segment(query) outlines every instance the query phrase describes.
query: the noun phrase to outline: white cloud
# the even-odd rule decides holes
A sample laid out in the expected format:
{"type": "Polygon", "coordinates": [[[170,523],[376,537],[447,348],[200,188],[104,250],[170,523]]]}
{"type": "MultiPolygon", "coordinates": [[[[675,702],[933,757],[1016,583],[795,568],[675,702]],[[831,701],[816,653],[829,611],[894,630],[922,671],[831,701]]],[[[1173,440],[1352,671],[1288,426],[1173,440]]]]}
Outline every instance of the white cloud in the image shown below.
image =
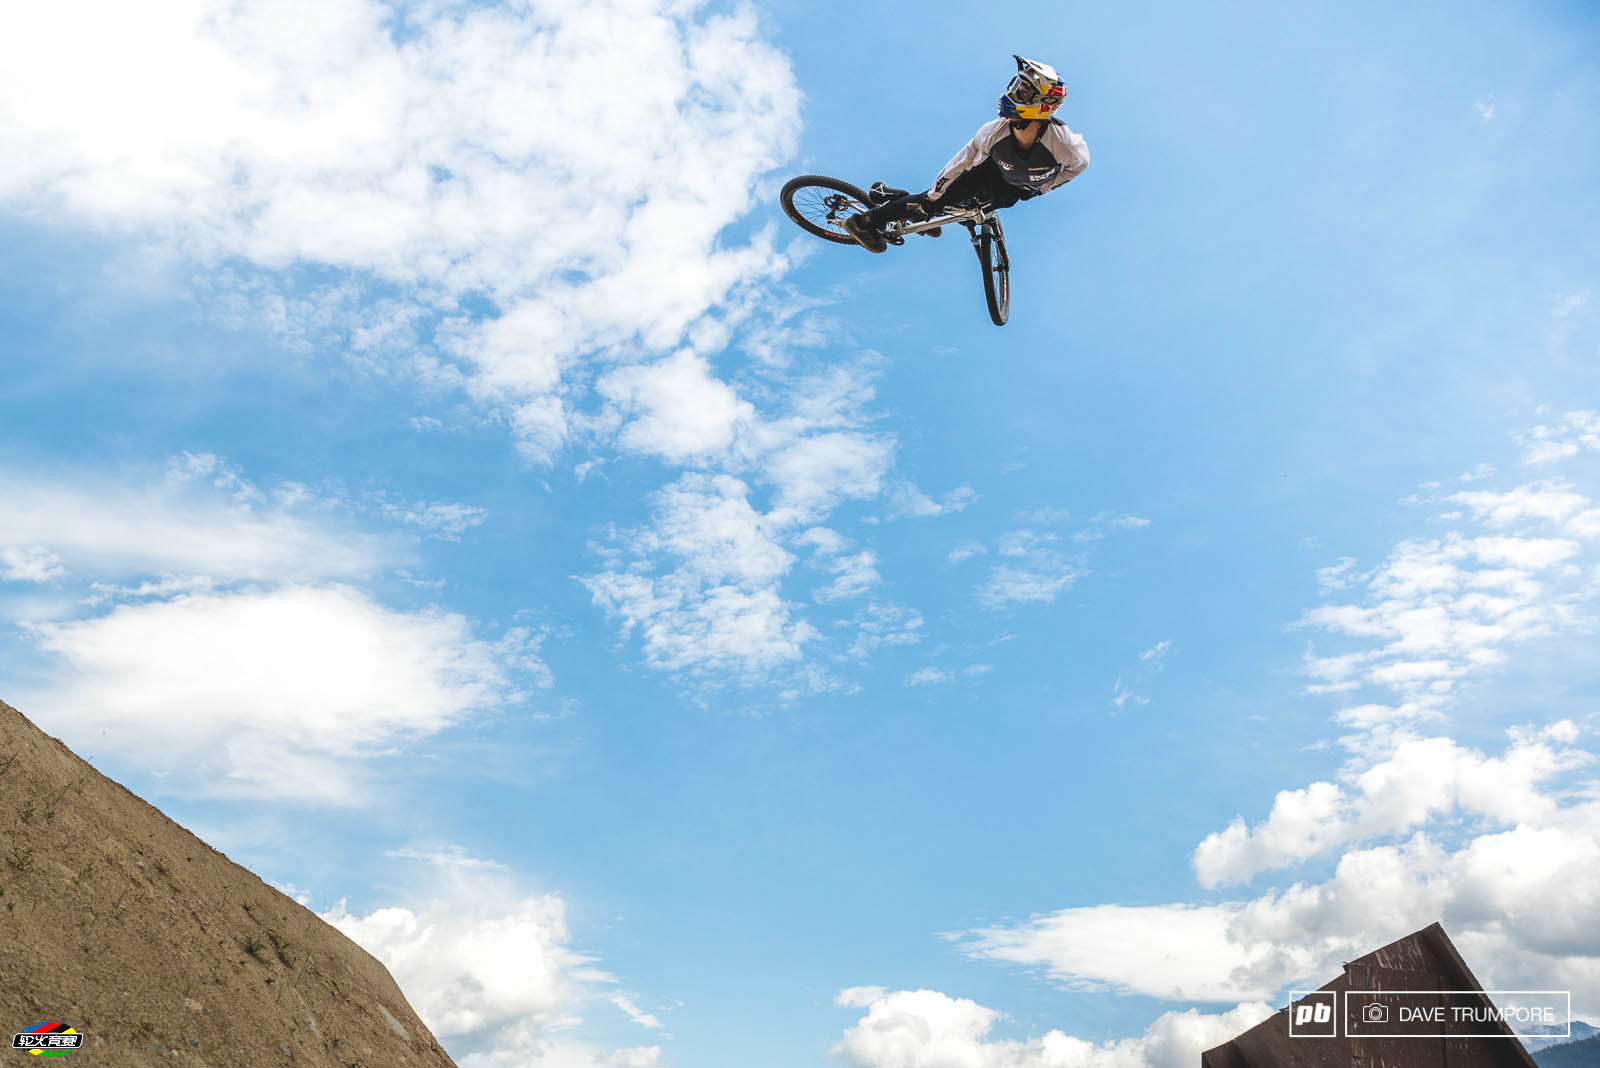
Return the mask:
{"type": "Polygon", "coordinates": [[[832,573],[836,577],[828,585],[814,591],[813,596],[818,602],[829,603],[860,597],[884,581],[876,569],[877,555],[869,550],[850,552],[851,544],[834,530],[816,526],[804,532],[796,540],[798,544],[813,546],[813,567],[832,573]]]}
{"type": "Polygon", "coordinates": [[[103,616],[77,621],[30,624],[27,628],[41,651],[60,659],[47,684],[27,698],[32,715],[81,751],[113,749],[159,775],[181,773],[170,786],[216,796],[346,804],[366,800],[362,761],[381,754],[395,743],[439,731],[474,713],[519,701],[528,687],[549,681],[530,633],[515,629],[494,643],[476,636],[469,622],[456,614],[396,612],[347,587],[290,586],[276,590],[184,594],[168,600],[119,605],[103,616]]]}
{"type": "MultiPolygon", "coordinates": [[[[1033,525],[1004,533],[995,544],[996,560],[976,595],[981,606],[999,610],[1015,603],[1050,603],[1088,573],[1087,560],[1093,544],[1114,532],[1141,529],[1150,521],[1137,516],[1107,512],[1096,513],[1085,527],[1069,539],[1076,547],[1072,555],[1061,552],[1062,535],[1042,528],[1061,524],[1070,517],[1066,510],[1052,507],[1021,511],[1018,517],[1033,525]]],[[[981,544],[973,542],[958,547],[947,556],[950,563],[957,563],[985,550],[981,544]]]]}
{"type": "Polygon", "coordinates": [[[1524,485],[1503,493],[1488,491],[1457,493],[1447,499],[1467,505],[1476,519],[1495,529],[1533,520],[1562,521],[1580,512],[1590,504],[1585,497],[1574,491],[1571,484],[1562,480],[1524,485]]]}
{"type": "Polygon", "coordinates": [[[1358,580],[1361,576],[1351,573],[1357,561],[1350,557],[1341,557],[1335,564],[1318,569],[1317,576],[1319,592],[1326,594],[1334,591],[1348,588],[1353,581],[1358,580]]]}
{"type": "Polygon", "coordinates": [[[1515,645],[1581,627],[1585,602],[1596,593],[1583,568],[1572,565],[1593,551],[1573,526],[1592,506],[1570,483],[1546,480],[1503,491],[1457,492],[1444,500],[1465,505],[1475,521],[1496,534],[1453,531],[1439,539],[1400,541],[1382,565],[1357,576],[1348,558],[1336,566],[1339,581],[1322,583],[1326,595],[1364,585],[1357,603],[1327,604],[1307,614],[1304,622],[1360,644],[1337,655],[1305,654],[1310,694],[1385,690],[1383,697],[1352,698],[1337,717],[1363,733],[1345,741],[1357,756],[1334,782],[1280,792],[1265,821],[1252,827],[1241,819],[1207,838],[1195,852],[1195,872],[1206,887],[1246,881],[1259,872],[1296,865],[1328,851],[1379,836],[1406,834],[1452,812],[1489,826],[1547,819],[1556,802],[1549,785],[1589,758],[1554,726],[1541,734],[1517,730],[1505,754],[1492,758],[1444,737],[1424,738],[1397,724],[1442,721],[1457,701],[1462,683],[1503,665],[1515,645]]]}
{"type": "Polygon", "coordinates": [[[492,641],[478,636],[476,626],[459,615],[390,609],[352,584],[387,570],[416,587],[437,585],[397,566],[415,554],[413,538],[373,533],[359,522],[363,514],[449,535],[482,520],[481,510],[457,504],[395,503],[378,494],[358,501],[289,481],[262,487],[215,454],[183,452],[158,475],[132,468],[118,478],[70,472],[0,473],[0,494],[16,512],[0,539],[19,538],[35,566],[48,559],[55,577],[70,581],[70,601],[8,605],[43,659],[28,697],[31,712],[82,748],[100,752],[108,744],[173,790],[213,796],[353,804],[367,800],[374,759],[398,742],[436,732],[474,713],[518,702],[529,688],[550,682],[531,631],[517,628],[492,641]]]}
{"type": "Polygon", "coordinates": [[[923,668],[906,676],[903,685],[913,686],[940,685],[950,683],[962,678],[970,679],[986,675],[994,669],[992,664],[972,664],[958,670],[933,666],[923,668]]]}
{"type": "Polygon", "coordinates": [[[159,475],[132,469],[118,479],[101,475],[0,473],[0,493],[15,512],[1,538],[24,538],[33,564],[48,560],[58,578],[70,570],[72,601],[9,606],[42,659],[28,698],[31,713],[86,751],[113,749],[178,792],[349,805],[366,801],[375,759],[399,742],[436,732],[475,713],[505,706],[550,681],[531,631],[516,628],[491,642],[461,615],[390,609],[351,584],[388,569],[415,586],[433,585],[396,566],[414,554],[413,539],[373,534],[357,522],[362,512],[447,534],[481,520],[481,510],[450,504],[396,504],[379,495],[359,502],[290,482],[258,487],[235,466],[209,453],[183,453],[159,475]]]}
{"type": "Polygon", "coordinates": [[[876,568],[877,558],[875,553],[865,550],[856,553],[835,557],[826,565],[835,572],[836,578],[826,586],[815,591],[814,596],[820,602],[828,603],[860,597],[883,582],[876,568]]]}
{"type": "Polygon", "coordinates": [[[572,972],[580,970],[591,961],[567,948],[564,904],[557,896],[549,895],[489,903],[500,908],[477,907],[462,914],[460,901],[418,912],[406,907],[381,908],[363,917],[351,916],[340,906],[322,917],[386,964],[428,1027],[443,1037],[473,1032],[507,1022],[509,1017],[530,1017],[547,1026],[558,1025],[574,996],[572,972]]]}
{"type": "Polygon", "coordinates": [[[1300,862],[1346,840],[1351,829],[1340,821],[1344,799],[1338,786],[1323,781],[1302,789],[1279,791],[1267,821],[1252,830],[1239,818],[1224,831],[1210,834],[1195,851],[1194,864],[1200,883],[1209,887],[1246,880],[1259,871],[1300,862]]]}
{"type": "Polygon", "coordinates": [[[953,565],[960,563],[977,555],[985,554],[988,550],[982,543],[974,541],[964,541],[947,553],[947,562],[953,565]]]}
{"type": "Polygon", "coordinates": [[[1120,710],[1127,704],[1131,702],[1137,705],[1146,705],[1150,703],[1149,698],[1133,692],[1120,677],[1114,681],[1112,703],[1120,710]]]}
{"type": "Polygon", "coordinates": [[[1209,835],[1195,851],[1194,864],[1198,879],[1206,888],[1246,881],[1261,871],[1294,865],[1353,841],[1403,834],[1447,816],[1465,816],[1482,825],[1509,827],[1544,825],[1557,815],[1559,796],[1547,788],[1564,774],[1592,762],[1592,754],[1571,744],[1575,737],[1572,724],[1562,721],[1539,733],[1512,731],[1510,744],[1502,755],[1491,758],[1443,737],[1401,739],[1385,759],[1367,767],[1351,766],[1342,785],[1325,782],[1278,793],[1267,820],[1253,828],[1238,819],[1227,830],[1209,835]]]}
{"type": "Polygon", "coordinates": [[[988,581],[978,592],[979,602],[990,609],[999,609],[1013,603],[1051,603],[1062,590],[1070,587],[1081,576],[1074,568],[1054,555],[1041,558],[1031,567],[1000,565],[992,571],[988,581]]]}
{"type": "MultiPolygon", "coordinates": [[[[1098,906],[1060,910],[1020,924],[966,932],[962,948],[973,957],[1036,967],[1073,988],[1108,989],[1166,999],[1228,1002],[1243,999],[1274,999],[1291,986],[1317,985],[1340,972],[1340,963],[1441,919],[1487,988],[1571,988],[1576,1005],[1600,1003],[1600,879],[1600,803],[1592,801],[1556,807],[1524,790],[1506,801],[1495,794],[1510,774],[1501,768],[1453,782],[1454,797],[1437,806],[1427,779],[1390,783],[1399,793],[1367,812],[1403,824],[1426,808],[1439,836],[1420,830],[1397,844],[1374,844],[1344,852],[1328,880],[1266,891],[1253,899],[1210,905],[1098,906]],[[1451,846],[1450,815],[1471,808],[1528,809],[1525,822],[1502,821],[1451,846]]],[[[1319,790],[1299,800],[1302,835],[1313,835],[1319,790]]],[[[1296,832],[1284,819],[1277,828],[1290,838],[1296,832]]]]}
{"type": "Polygon", "coordinates": [[[1495,110],[1494,96],[1491,93],[1487,98],[1476,101],[1474,106],[1483,121],[1486,122],[1490,121],[1494,118],[1495,110]]]}
{"type": "Polygon", "coordinates": [[[746,485],[727,475],[686,475],[657,494],[657,522],[648,535],[655,544],[686,563],[693,572],[710,582],[726,581],[757,586],[771,582],[788,571],[794,557],[777,543],[771,532],[773,524],[750,505],[746,485]]]}
{"type": "Polygon", "coordinates": [[[999,609],[1013,603],[1052,603],[1058,594],[1075,583],[1085,572],[1056,549],[1057,536],[1027,530],[1011,531],[1000,539],[997,554],[1002,558],[991,570],[988,578],[977,594],[980,604],[992,609],[999,609]]]}
{"type": "Polygon", "coordinates": [[[103,0],[76,0],[33,10],[13,21],[0,46],[0,156],[17,162],[0,175],[0,200],[43,219],[126,233],[208,266],[229,260],[250,265],[237,287],[291,338],[322,328],[349,337],[364,359],[389,347],[430,376],[449,377],[448,362],[459,361],[474,397],[505,414],[531,456],[546,460],[567,441],[576,397],[586,388],[583,355],[637,344],[647,353],[667,350],[741,286],[760,286],[787,266],[766,232],[742,243],[723,240],[724,229],[751,209],[759,178],[789,155],[797,133],[799,96],[787,58],[765,41],[751,9],[712,13],[691,2],[626,0],[542,5],[426,5],[400,13],[374,0],[335,0],[294,13],[265,1],[180,0],[143,13],[103,0]],[[595,138],[597,72],[627,71],[628,137],[595,138]],[[271,273],[317,264],[343,272],[310,298],[285,299],[271,273]],[[495,313],[478,319],[462,313],[462,298],[488,301],[495,313]]]}
{"type": "Polygon", "coordinates": [[[1503,492],[1463,491],[1445,499],[1465,505],[1474,520],[1495,534],[1453,531],[1441,538],[1403,540],[1373,571],[1357,573],[1348,557],[1319,573],[1323,596],[1355,591],[1357,600],[1325,604],[1306,614],[1301,624],[1318,628],[1338,639],[1356,639],[1365,647],[1331,656],[1307,649],[1306,671],[1315,681],[1307,690],[1314,693],[1356,692],[1365,687],[1381,688],[1392,695],[1384,700],[1355,700],[1339,714],[1346,723],[1366,730],[1379,723],[1437,719],[1446,713],[1461,682],[1499,667],[1515,645],[1571,629],[1582,619],[1580,605],[1594,593],[1575,564],[1593,550],[1587,543],[1591,501],[1563,482],[1540,482],[1503,492]]]}
{"type": "Polygon", "coordinates": [[[0,548],[0,566],[4,567],[3,577],[6,581],[37,583],[48,582],[65,574],[60,557],[50,550],[40,546],[10,546],[0,548]]]}
{"type": "Polygon", "coordinates": [[[816,636],[814,627],[793,618],[778,585],[795,558],[774,537],[774,523],[750,506],[747,485],[727,475],[688,474],[655,495],[654,525],[624,535],[625,553],[615,553],[603,571],[582,578],[596,603],[621,620],[626,634],[638,629],[648,663],[669,670],[726,670],[741,675],[763,672],[800,657],[803,644],[816,636]]]}
{"type": "Polygon", "coordinates": [[[428,531],[432,536],[448,540],[456,540],[467,530],[482,524],[487,518],[487,512],[484,508],[453,502],[425,502],[398,503],[383,501],[378,506],[380,513],[386,517],[428,531]]]}
{"type": "MultiPolygon", "coordinates": [[[[408,854],[431,864],[431,878],[401,904],[376,908],[363,915],[350,913],[343,901],[321,916],[376,957],[387,967],[423,1021],[463,1068],[652,1068],[661,1062],[659,1046],[628,1047],[608,1051],[574,1037],[585,1004],[601,999],[615,980],[591,956],[573,948],[565,901],[559,895],[526,893],[497,864],[475,861],[458,852],[408,854]]],[[[625,995],[608,996],[612,1004],[633,1004],[625,995]]],[[[639,1012],[641,1024],[654,1018],[639,1012]]]]}
{"type": "MultiPolygon", "coordinates": [[[[785,367],[757,380],[751,391],[762,403],[742,407],[727,446],[704,455],[712,470],[685,474],[652,496],[652,518],[646,526],[613,532],[592,547],[604,562],[599,570],[580,577],[596,603],[622,624],[625,635],[638,634],[649,665],[715,683],[719,675],[748,685],[773,680],[786,671],[810,675],[806,689],[827,688],[814,665],[803,665],[806,651],[825,631],[806,617],[822,607],[856,600],[883,583],[875,551],[857,546],[824,521],[845,500],[875,498],[884,492],[895,439],[869,430],[872,366],[833,367],[817,375],[791,375],[785,367]],[[797,554],[808,551],[811,565],[833,576],[802,601],[784,588],[797,554]],[[751,501],[765,495],[770,505],[761,511],[751,501]]],[[[857,633],[854,641],[843,635],[852,659],[900,638],[884,633],[857,633]]],[[[612,392],[632,411],[636,405],[620,387],[612,392]]]]}
{"type": "Polygon", "coordinates": [[[207,576],[167,575],[153,581],[143,581],[136,584],[122,585],[111,583],[91,583],[89,595],[83,599],[83,604],[93,607],[99,607],[109,602],[125,602],[167,599],[183,594],[209,593],[218,589],[219,583],[207,576]]]}
{"type": "Polygon", "coordinates": [[[453,846],[439,849],[424,849],[405,847],[387,850],[384,855],[389,857],[422,861],[433,865],[442,870],[455,874],[472,871],[505,873],[511,869],[499,862],[472,857],[459,847],[453,846]]]}
{"type": "Polygon", "coordinates": [[[811,522],[822,517],[843,500],[872,498],[879,494],[891,460],[893,443],[887,436],[842,431],[828,431],[801,436],[774,452],[765,464],[768,477],[776,484],[778,495],[775,511],[780,521],[787,523],[811,522]]]}
{"type": "Polygon", "coordinates": [[[1100,540],[1115,532],[1142,529],[1150,525],[1150,519],[1126,514],[1119,515],[1108,512],[1101,512],[1093,516],[1086,527],[1073,535],[1073,540],[1077,542],[1086,542],[1100,540]]]}
{"type": "Polygon", "coordinates": [[[651,1029],[660,1029],[662,1024],[659,1018],[653,1014],[643,1011],[632,998],[624,994],[617,994],[610,998],[610,1002],[636,1023],[643,1027],[651,1029]]]}
{"type": "Polygon", "coordinates": [[[6,501],[8,516],[0,535],[0,558],[12,569],[24,562],[32,575],[124,578],[134,575],[200,575],[216,581],[316,580],[364,576],[407,560],[412,553],[400,541],[359,530],[348,516],[281,486],[272,492],[260,490],[214,457],[184,454],[159,478],[137,473],[118,479],[60,471],[48,477],[0,470],[0,498],[6,501]]]}
{"type": "Polygon", "coordinates": [[[1143,662],[1154,662],[1158,667],[1170,649],[1172,643],[1168,640],[1162,640],[1155,645],[1139,653],[1139,660],[1143,662]]]}
{"type": "Polygon", "coordinates": [[[1271,946],[1242,943],[1229,935],[1229,924],[1239,905],[1197,906],[1179,904],[1162,906],[1101,905],[1060,910],[1013,926],[998,926],[965,932],[959,945],[967,956],[1042,969],[1051,977],[1075,989],[1120,991],[1175,1001],[1207,1001],[1268,1000],[1274,996],[1279,978],[1240,980],[1271,953],[1271,946]]]}
{"type": "Polygon", "coordinates": [[[910,482],[899,482],[890,490],[888,518],[893,519],[905,517],[928,518],[962,511],[977,498],[977,493],[969,486],[962,486],[945,494],[942,500],[935,501],[910,482]]]}
{"type": "Polygon", "coordinates": [[[1192,1010],[1162,1014],[1140,1037],[1102,1043],[1082,1040],[1053,1029],[1040,1037],[1013,1041],[987,1037],[1002,1014],[970,1000],[928,990],[886,992],[879,987],[845,989],[835,1000],[840,1006],[866,1008],[866,1014],[846,1031],[831,1053],[858,1068],[1191,1068],[1205,1049],[1215,1046],[1271,1015],[1272,1009],[1264,1004],[1244,1004],[1220,1015],[1205,1015],[1192,1010]]]}
{"type": "Polygon", "coordinates": [[[849,658],[860,660],[868,659],[878,648],[911,645],[920,642],[925,621],[919,613],[902,605],[872,601],[849,620],[849,627],[854,630],[854,638],[845,655],[849,658]]]}
{"type": "Polygon", "coordinates": [[[738,397],[734,389],[712,375],[708,362],[687,349],[653,364],[620,368],[599,381],[599,392],[618,406],[626,418],[618,439],[623,448],[661,457],[672,462],[682,462],[696,456],[720,452],[730,447],[737,429],[755,419],[754,406],[738,397]]]}
{"type": "Polygon", "coordinates": [[[1600,412],[1592,410],[1575,410],[1566,413],[1559,423],[1537,425],[1525,431],[1514,432],[1512,436],[1521,449],[1523,462],[1530,465],[1551,463],[1573,457],[1584,451],[1600,451],[1600,412]]]}
{"type": "Polygon", "coordinates": [[[748,678],[800,657],[803,644],[817,636],[811,624],[795,620],[775,588],[750,589],[731,584],[704,585],[696,576],[679,571],[658,579],[639,574],[609,573],[584,579],[596,602],[621,619],[626,631],[639,628],[650,665],[669,670],[726,670],[748,678]]]}

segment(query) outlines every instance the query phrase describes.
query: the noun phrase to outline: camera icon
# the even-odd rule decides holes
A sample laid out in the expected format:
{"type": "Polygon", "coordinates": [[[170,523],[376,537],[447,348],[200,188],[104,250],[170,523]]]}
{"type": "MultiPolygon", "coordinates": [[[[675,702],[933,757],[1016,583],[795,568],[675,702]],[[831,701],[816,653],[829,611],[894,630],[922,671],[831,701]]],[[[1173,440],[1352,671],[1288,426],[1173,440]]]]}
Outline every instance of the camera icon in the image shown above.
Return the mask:
{"type": "Polygon", "coordinates": [[[1389,1011],[1386,1005],[1379,1003],[1369,1003],[1361,1008],[1361,1019],[1363,1023],[1371,1025],[1386,1024],[1389,1019],[1389,1011]]]}

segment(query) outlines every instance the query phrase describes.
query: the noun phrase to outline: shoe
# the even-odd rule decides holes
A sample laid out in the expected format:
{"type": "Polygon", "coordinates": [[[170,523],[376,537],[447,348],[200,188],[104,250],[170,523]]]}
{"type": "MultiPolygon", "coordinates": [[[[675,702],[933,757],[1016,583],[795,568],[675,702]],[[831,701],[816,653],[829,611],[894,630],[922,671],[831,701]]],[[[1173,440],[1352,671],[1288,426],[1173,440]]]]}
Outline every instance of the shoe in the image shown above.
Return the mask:
{"type": "Polygon", "coordinates": [[[887,248],[887,242],[883,234],[867,224],[861,214],[855,214],[844,220],[844,226],[848,233],[864,248],[873,253],[883,254],[887,248]]]}

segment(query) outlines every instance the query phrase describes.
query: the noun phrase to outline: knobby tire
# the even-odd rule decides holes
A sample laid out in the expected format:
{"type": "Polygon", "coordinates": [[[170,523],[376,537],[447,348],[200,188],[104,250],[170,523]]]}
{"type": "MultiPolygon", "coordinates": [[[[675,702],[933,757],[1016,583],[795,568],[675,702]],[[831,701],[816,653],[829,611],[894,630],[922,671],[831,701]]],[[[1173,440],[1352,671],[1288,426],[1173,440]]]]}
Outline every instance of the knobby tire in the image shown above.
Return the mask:
{"type": "Polygon", "coordinates": [[[978,254],[984,277],[985,296],[992,322],[999,327],[1006,324],[1009,312],[1009,259],[997,221],[984,227],[980,236],[978,254]]]}
{"type": "Polygon", "coordinates": [[[839,230],[831,229],[826,224],[827,208],[823,201],[823,190],[848,196],[856,203],[852,211],[867,211],[872,206],[867,193],[852,184],[823,175],[803,175],[792,179],[783,186],[780,197],[785,214],[805,231],[825,240],[846,245],[857,245],[856,239],[842,229],[842,221],[849,213],[839,216],[839,230]],[[806,214],[807,209],[818,214],[821,221],[815,221],[806,214]]]}

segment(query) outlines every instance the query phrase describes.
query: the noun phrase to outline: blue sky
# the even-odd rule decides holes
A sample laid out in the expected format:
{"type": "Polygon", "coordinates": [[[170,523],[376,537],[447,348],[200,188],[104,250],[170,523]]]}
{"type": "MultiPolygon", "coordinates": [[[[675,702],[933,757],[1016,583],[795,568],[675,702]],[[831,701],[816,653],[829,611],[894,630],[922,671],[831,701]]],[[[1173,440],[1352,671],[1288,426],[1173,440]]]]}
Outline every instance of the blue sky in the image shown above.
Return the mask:
{"type": "Polygon", "coordinates": [[[7,387],[0,391],[0,698],[379,955],[457,1062],[472,1068],[853,1064],[857,1068],[1168,1068],[1237,1033],[1356,954],[1441,918],[1486,987],[1572,989],[1579,1016],[1600,1009],[1600,786],[1594,775],[1600,532],[1599,20],[1588,5],[1172,5],[974,14],[962,6],[659,3],[217,5],[187,0],[141,9],[71,3],[13,15],[0,49],[0,325],[7,387]],[[782,181],[809,171],[920,188],[988,116],[1018,51],[1059,66],[1093,163],[1078,181],[1005,217],[1014,267],[1011,324],[988,324],[974,260],[959,232],[874,256],[807,238],[777,208],[782,181]]]}

